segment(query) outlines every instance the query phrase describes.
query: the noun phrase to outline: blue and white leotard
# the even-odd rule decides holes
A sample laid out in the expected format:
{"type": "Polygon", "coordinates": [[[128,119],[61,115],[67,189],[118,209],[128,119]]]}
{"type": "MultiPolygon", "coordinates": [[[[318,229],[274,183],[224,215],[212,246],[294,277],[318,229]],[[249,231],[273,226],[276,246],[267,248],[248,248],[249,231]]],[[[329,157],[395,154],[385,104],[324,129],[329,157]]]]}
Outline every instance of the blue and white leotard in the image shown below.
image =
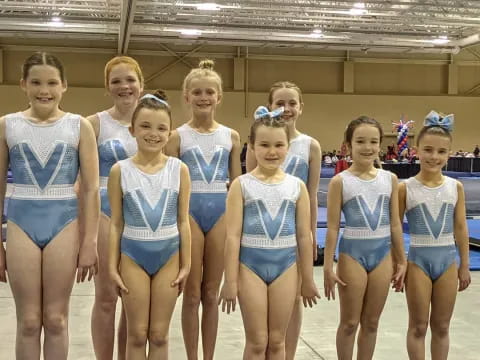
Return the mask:
{"type": "Polygon", "coordinates": [[[204,233],[208,233],[213,227],[224,213],[226,205],[227,183],[229,176],[229,160],[232,147],[231,134],[231,129],[221,125],[214,131],[210,133],[201,133],[191,128],[187,123],[177,129],[180,139],[180,158],[188,167],[190,172],[192,187],[190,202],[190,214],[204,233]]]}
{"type": "Polygon", "coordinates": [[[158,272],[161,267],[165,265],[172,256],[179,251],[180,238],[177,224],[181,161],[173,157],[169,157],[164,167],[155,174],[148,174],[141,171],[133,162],[131,158],[119,161],[121,176],[121,186],[123,194],[123,207],[124,227],[121,239],[121,252],[129,257],[140,266],[151,276],[158,272]]]}
{"type": "Polygon", "coordinates": [[[122,124],[111,117],[107,111],[97,113],[99,120],[99,131],[97,140],[99,157],[100,189],[101,209],[102,213],[109,217],[111,216],[111,212],[108,197],[107,188],[108,178],[111,168],[117,161],[125,159],[134,155],[137,151],[137,143],[135,139],[130,133],[127,125],[122,124]]]}
{"type": "Polygon", "coordinates": [[[340,172],[343,188],[342,192],[343,202],[342,209],[345,219],[345,227],[339,245],[339,252],[349,255],[359,263],[368,272],[373,271],[390,251],[391,243],[390,210],[390,201],[392,189],[392,173],[378,168],[376,178],[369,180],[364,180],[354,175],[349,171],[340,172]]]}
{"type": "Polygon", "coordinates": [[[9,159],[13,177],[12,192],[9,202],[8,213],[8,220],[19,226],[39,248],[43,249],[54,238],[70,223],[77,218],[78,207],[74,184],[77,178],[79,167],[79,161],[78,148],[80,136],[80,115],[67,113],[53,123],[41,124],[31,122],[22,112],[5,115],[6,127],[6,139],[9,150],[9,159]]]}
{"type": "Polygon", "coordinates": [[[458,196],[457,183],[455,179],[444,177],[444,183],[438,187],[432,188],[426,186],[413,177],[405,181],[407,193],[406,202],[406,215],[409,227],[410,239],[410,246],[408,256],[408,260],[419,266],[433,282],[437,279],[455,262],[456,250],[454,236],[454,214],[458,196]]]}
{"type": "Polygon", "coordinates": [[[286,174],[282,182],[274,184],[268,184],[261,181],[251,174],[247,173],[239,177],[241,186],[244,205],[242,234],[240,252],[240,261],[255,273],[268,285],[274,281],[296,262],[297,245],[296,234],[296,204],[299,197],[301,180],[293,176],[286,174]]]}
{"type": "Polygon", "coordinates": [[[312,139],[309,135],[301,134],[298,136],[290,142],[288,152],[284,162],[282,165],[282,169],[287,173],[295,176],[299,178],[307,185],[309,173],[310,149],[312,139]]]}

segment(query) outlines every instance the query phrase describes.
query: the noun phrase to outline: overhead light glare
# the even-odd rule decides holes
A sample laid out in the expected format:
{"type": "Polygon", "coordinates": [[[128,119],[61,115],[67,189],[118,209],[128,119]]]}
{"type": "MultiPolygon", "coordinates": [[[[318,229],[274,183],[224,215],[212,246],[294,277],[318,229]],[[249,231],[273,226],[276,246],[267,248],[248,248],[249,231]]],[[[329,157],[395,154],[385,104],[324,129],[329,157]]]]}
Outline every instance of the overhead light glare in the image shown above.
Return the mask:
{"type": "Polygon", "coordinates": [[[313,29],[312,33],[317,34],[321,34],[323,33],[322,29],[316,28],[317,29],[313,29]]]}
{"type": "Polygon", "coordinates": [[[441,45],[446,44],[450,41],[447,36],[439,36],[439,37],[432,40],[430,41],[434,44],[441,45]]]}
{"type": "Polygon", "coordinates": [[[312,38],[322,38],[323,36],[322,32],[320,30],[319,32],[314,30],[309,36],[312,38]]]}
{"type": "Polygon", "coordinates": [[[353,8],[352,7],[349,11],[350,14],[355,16],[358,15],[363,15],[367,13],[368,12],[365,7],[365,4],[362,2],[357,2],[359,3],[354,3],[353,8]]]}
{"type": "Polygon", "coordinates": [[[196,10],[211,11],[217,11],[221,9],[221,8],[218,4],[214,3],[199,3],[201,4],[197,4],[194,6],[198,9],[196,10]]]}
{"type": "Polygon", "coordinates": [[[50,22],[48,22],[49,27],[50,26],[57,27],[63,27],[64,25],[64,23],[60,17],[55,16],[53,17],[52,17],[50,22]]]}
{"type": "Polygon", "coordinates": [[[202,33],[202,31],[197,29],[181,29],[176,31],[180,32],[182,35],[191,36],[200,36],[202,33]]]}

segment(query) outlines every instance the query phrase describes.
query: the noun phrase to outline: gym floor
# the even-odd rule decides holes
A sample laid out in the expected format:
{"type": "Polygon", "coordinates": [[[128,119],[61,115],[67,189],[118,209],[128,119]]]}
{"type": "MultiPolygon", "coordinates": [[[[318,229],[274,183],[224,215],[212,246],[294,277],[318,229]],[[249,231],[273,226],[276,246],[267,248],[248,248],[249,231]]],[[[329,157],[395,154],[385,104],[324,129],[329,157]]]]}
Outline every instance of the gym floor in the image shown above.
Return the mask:
{"type": "MultiPolygon", "coordinates": [[[[305,309],[303,328],[297,352],[296,360],[319,359],[336,360],[335,333],[339,318],[339,301],[327,301],[322,298],[314,309],[305,309]]],[[[480,300],[480,272],[472,272],[472,284],[465,292],[459,293],[451,326],[451,335],[450,360],[478,360],[478,335],[480,320],[480,300]]],[[[408,318],[406,302],[404,294],[397,294],[392,291],[389,297],[381,319],[374,360],[401,360],[408,359],[405,342],[408,318]]],[[[70,360],[93,360],[94,356],[90,335],[90,316],[94,298],[94,290],[93,283],[75,285],[71,299],[70,330],[70,360]]],[[[221,314],[220,319],[215,359],[241,359],[244,343],[244,332],[239,310],[232,315],[221,314]]],[[[14,360],[15,334],[16,323],[14,303],[9,286],[1,283],[0,291],[0,360],[14,360]]],[[[170,335],[170,358],[176,360],[185,360],[186,356],[183,344],[180,321],[181,299],[179,299],[172,321],[170,335]]],[[[314,267],[315,282],[323,293],[323,267],[314,267]]],[[[427,349],[427,360],[430,355],[427,349]]]]}

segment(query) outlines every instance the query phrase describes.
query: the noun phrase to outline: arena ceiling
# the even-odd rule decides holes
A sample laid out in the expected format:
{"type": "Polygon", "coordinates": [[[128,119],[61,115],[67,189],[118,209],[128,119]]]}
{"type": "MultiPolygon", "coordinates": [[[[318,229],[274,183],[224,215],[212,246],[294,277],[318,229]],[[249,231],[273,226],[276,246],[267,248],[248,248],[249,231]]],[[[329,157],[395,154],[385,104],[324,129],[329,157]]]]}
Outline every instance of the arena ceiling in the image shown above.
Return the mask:
{"type": "Polygon", "coordinates": [[[240,0],[236,1],[216,0],[42,0],[0,0],[0,37],[7,37],[27,39],[66,39],[73,43],[77,40],[105,40],[113,42],[120,53],[126,53],[130,44],[154,44],[158,43],[226,45],[256,47],[297,47],[332,50],[363,50],[389,52],[457,53],[463,48],[480,43],[480,2],[457,0],[423,0],[329,1],[307,0],[240,0]]]}

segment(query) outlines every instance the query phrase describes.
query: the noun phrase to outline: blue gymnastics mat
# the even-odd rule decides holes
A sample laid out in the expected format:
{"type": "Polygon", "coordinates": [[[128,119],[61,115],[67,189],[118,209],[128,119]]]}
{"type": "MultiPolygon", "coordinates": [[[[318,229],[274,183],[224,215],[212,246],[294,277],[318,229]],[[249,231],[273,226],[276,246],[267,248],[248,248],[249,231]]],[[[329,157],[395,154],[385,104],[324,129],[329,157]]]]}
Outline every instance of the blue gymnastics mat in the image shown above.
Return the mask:
{"type": "MultiPolygon", "coordinates": [[[[327,227],[327,208],[323,207],[319,207],[318,209],[317,218],[317,228],[322,228],[327,227]]],[[[340,227],[344,227],[345,221],[344,216],[342,211],[341,216],[341,218],[340,227]]]]}
{"type": "MultiPolygon", "coordinates": [[[[470,270],[480,270],[480,251],[472,246],[470,248],[470,270]]],[[[327,231],[327,228],[317,228],[317,243],[322,249],[325,245],[325,239],[327,231]]],[[[403,233],[405,250],[408,254],[410,239],[409,234],[403,233]]],[[[337,245],[336,256],[338,256],[338,247],[337,245]]],[[[457,263],[459,263],[459,259],[457,254],[457,263]]],[[[339,235],[340,237],[341,230],[339,235]]]]}

